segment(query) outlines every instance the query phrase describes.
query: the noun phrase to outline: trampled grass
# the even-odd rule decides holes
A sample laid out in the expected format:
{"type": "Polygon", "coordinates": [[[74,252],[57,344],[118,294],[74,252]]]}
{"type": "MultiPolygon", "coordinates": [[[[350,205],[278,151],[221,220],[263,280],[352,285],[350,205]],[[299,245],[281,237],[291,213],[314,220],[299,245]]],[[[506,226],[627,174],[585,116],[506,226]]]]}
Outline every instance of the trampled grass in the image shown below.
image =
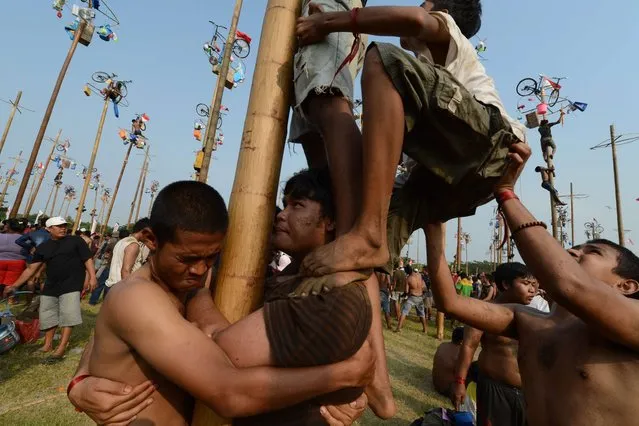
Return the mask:
{"type": "MultiPolygon", "coordinates": [[[[8,353],[0,356],[0,425],[51,426],[69,426],[94,424],[84,414],[76,413],[66,397],[66,387],[79,361],[82,349],[90,337],[99,308],[83,303],[83,313],[84,323],[74,330],[65,360],[53,365],[40,364],[46,356],[36,352],[41,343],[20,345],[8,353]]],[[[409,317],[404,328],[400,333],[384,331],[393,392],[398,404],[398,412],[394,418],[386,421],[378,420],[369,410],[359,421],[359,425],[407,425],[429,408],[448,404],[447,400],[436,393],[432,386],[431,377],[432,359],[439,343],[435,338],[435,326],[431,323],[427,335],[421,334],[421,325],[409,317]]],[[[447,339],[450,334],[447,329],[447,339]]]]}

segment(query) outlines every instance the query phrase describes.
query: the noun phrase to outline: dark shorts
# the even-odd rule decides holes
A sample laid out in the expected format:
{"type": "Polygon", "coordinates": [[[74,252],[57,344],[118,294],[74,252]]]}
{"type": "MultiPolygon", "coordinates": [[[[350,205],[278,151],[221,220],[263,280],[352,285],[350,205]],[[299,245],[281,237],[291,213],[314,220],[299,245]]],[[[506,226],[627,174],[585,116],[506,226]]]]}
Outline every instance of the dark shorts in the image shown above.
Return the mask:
{"type": "Polygon", "coordinates": [[[493,187],[505,170],[508,147],[517,138],[496,107],[478,102],[451,73],[442,67],[421,62],[408,52],[393,45],[384,43],[371,43],[378,50],[385,69],[402,99],[405,113],[405,138],[402,151],[419,164],[412,170],[410,177],[404,186],[394,190],[390,204],[387,229],[391,262],[397,259],[402,248],[412,233],[430,221],[438,220],[445,221],[453,218],[473,215],[478,207],[487,203],[493,199],[493,187]]]}
{"type": "Polygon", "coordinates": [[[523,392],[517,388],[491,379],[479,372],[477,383],[477,426],[524,426],[528,423],[526,421],[525,402],[523,392]]]}
{"type": "MultiPolygon", "coordinates": [[[[300,282],[300,278],[275,285],[269,282],[266,286],[264,316],[267,334],[276,367],[296,368],[330,364],[348,359],[358,351],[368,335],[372,321],[372,310],[365,286],[362,282],[353,283],[324,294],[302,298],[289,298],[288,296],[300,282]]],[[[266,414],[236,421],[235,425],[327,425],[319,413],[320,405],[350,403],[363,393],[363,388],[351,388],[341,390],[289,408],[266,414]]],[[[272,279],[282,281],[287,278],[280,275],[272,279]]]]}

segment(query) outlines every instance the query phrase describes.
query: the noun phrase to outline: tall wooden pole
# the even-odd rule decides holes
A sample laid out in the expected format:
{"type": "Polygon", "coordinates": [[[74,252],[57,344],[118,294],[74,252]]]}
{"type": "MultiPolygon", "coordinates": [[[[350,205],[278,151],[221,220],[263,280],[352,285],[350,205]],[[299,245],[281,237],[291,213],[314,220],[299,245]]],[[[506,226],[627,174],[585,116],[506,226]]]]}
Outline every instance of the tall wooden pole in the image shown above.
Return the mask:
{"type": "MultiPolygon", "coordinates": [[[[73,199],[72,197],[69,197],[69,199],[66,207],[65,214],[63,217],[66,219],[68,216],[69,209],[73,199]]],[[[74,233],[75,233],[75,230],[71,231],[74,233]]],[[[80,210],[80,214],[82,213],[80,210]]]]}
{"type": "Polygon", "coordinates": [[[150,198],[149,206],[148,211],[148,215],[150,218],[152,208],[155,195],[154,191],[153,193],[152,191],[150,198]]]}
{"type": "MultiPolygon", "coordinates": [[[[269,0],[265,12],[259,49],[244,128],[235,178],[229,205],[230,223],[225,242],[224,254],[218,274],[215,301],[222,314],[232,323],[249,314],[259,305],[262,298],[270,230],[272,226],[278,185],[287,129],[292,84],[288,84],[293,79],[293,56],[296,46],[295,29],[296,21],[301,11],[302,2],[298,0],[269,0]]],[[[194,414],[193,426],[228,425],[198,401],[194,414]]]]}
{"type": "Polygon", "coordinates": [[[59,189],[61,185],[55,184],[54,183],[55,188],[54,193],[52,207],[51,205],[51,210],[49,216],[52,217],[53,217],[55,206],[59,190],[59,189]]]}
{"type": "Polygon", "coordinates": [[[127,223],[126,227],[128,228],[131,223],[136,204],[142,181],[144,173],[148,159],[149,153],[149,148],[148,144],[145,151],[145,155],[139,178],[134,196],[133,201],[132,199],[131,206],[129,216],[127,220],[127,223]]]}
{"type": "Polygon", "coordinates": [[[18,91],[18,93],[14,102],[6,125],[4,131],[0,140],[0,154],[4,146],[15,115],[15,113],[18,108],[20,100],[22,95],[22,91],[18,91]]]}
{"type": "MultiPolygon", "coordinates": [[[[555,202],[551,193],[549,196],[550,201],[551,215],[551,222],[552,234],[555,239],[559,239],[557,221],[557,212],[555,202]]],[[[546,104],[546,96],[543,82],[540,91],[540,97],[541,103],[546,104]]],[[[553,158],[549,155],[547,155],[547,168],[552,169],[554,168],[554,162],[553,158]]],[[[554,187],[554,173],[550,172],[549,175],[549,182],[552,187],[554,187]]],[[[542,119],[546,119],[545,113],[542,117],[542,119]]]]}
{"type": "MultiPolygon", "coordinates": [[[[64,206],[66,202],[68,204],[70,201],[70,197],[69,197],[66,195],[65,195],[62,202],[57,216],[62,216],[62,212],[64,211],[69,211],[67,210],[69,209],[65,210],[64,206]]],[[[64,217],[66,220],[66,215],[64,217]]]]}
{"type": "Polygon", "coordinates": [[[97,154],[108,109],[108,105],[110,101],[109,97],[105,96],[104,104],[95,140],[84,183],[80,196],[76,218],[73,225],[72,232],[73,234],[77,230],[80,224],[87,193],[91,180],[97,154]]]}
{"type": "MultiPolygon", "coordinates": [[[[1,194],[0,195],[0,207],[3,206],[7,191],[10,183],[12,179],[16,172],[16,168],[21,160],[22,151],[20,151],[17,157],[14,158],[14,162],[11,170],[10,170],[1,194]]],[[[27,169],[25,169],[25,174],[28,174],[27,169]]]]}
{"type": "Polygon", "coordinates": [[[134,144],[130,143],[129,144],[122,166],[120,173],[118,177],[117,181],[107,213],[106,217],[102,223],[101,234],[104,235],[110,219],[115,202],[119,189],[123,176],[124,172],[126,168],[133,145],[134,144]]]}
{"type": "MultiPolygon", "coordinates": [[[[30,200],[34,194],[35,186],[36,182],[40,179],[36,179],[35,177],[37,169],[33,171],[34,177],[34,179],[32,179],[31,186],[29,191],[28,200],[30,200]]],[[[24,217],[28,219],[28,214],[25,213],[24,217]]],[[[25,172],[27,172],[26,169],[25,172]]]]}
{"type": "Polygon", "coordinates": [[[625,240],[622,213],[621,198],[618,171],[616,149],[616,142],[615,129],[614,125],[610,125],[610,134],[612,157],[613,162],[614,182],[615,189],[616,207],[618,233],[619,245],[625,246],[625,240]]]}
{"type": "MultiPolygon", "coordinates": [[[[229,31],[226,41],[223,58],[217,81],[214,98],[209,113],[209,118],[207,126],[206,137],[204,148],[204,154],[202,163],[198,178],[200,182],[207,182],[212,154],[215,147],[215,141],[218,123],[224,90],[231,60],[231,56],[233,48],[243,0],[236,0],[229,31]]],[[[271,84],[277,80],[272,80],[271,84]]]]}
{"type": "Polygon", "coordinates": [[[53,190],[49,192],[49,196],[48,196],[46,204],[44,209],[43,212],[46,216],[50,203],[51,199],[54,192],[53,190]]]}
{"type": "Polygon", "coordinates": [[[570,186],[570,199],[571,229],[571,246],[575,246],[575,229],[574,208],[574,197],[573,188],[573,184],[571,181],[570,186]]]}
{"type": "Polygon", "coordinates": [[[63,129],[60,129],[53,143],[50,153],[45,162],[45,164],[36,186],[35,191],[28,201],[26,210],[25,217],[28,217],[34,204],[45,176],[52,157],[57,146],[60,137],[63,129]]]}
{"type": "MultiPolygon", "coordinates": [[[[74,54],[82,34],[87,24],[85,20],[81,19],[77,29],[72,43],[61,69],[48,105],[46,110],[38,133],[34,142],[33,148],[26,166],[26,170],[31,170],[34,165],[38,154],[54,107],[63,81],[72,58],[74,54]]],[[[25,173],[18,190],[17,195],[10,214],[12,218],[17,216],[29,179],[29,175],[25,173]]]]}
{"type": "MultiPolygon", "coordinates": [[[[103,193],[103,195],[101,198],[101,206],[99,214],[97,215],[98,219],[97,224],[99,225],[103,223],[104,214],[106,205],[106,198],[103,193]]],[[[100,234],[102,234],[101,228],[102,230],[103,228],[104,227],[100,227],[100,234]]],[[[98,227],[96,227],[96,232],[98,232],[98,227]]]]}
{"type": "Polygon", "coordinates": [[[139,199],[137,205],[135,220],[134,222],[136,222],[139,220],[139,216],[143,197],[145,189],[145,185],[146,179],[148,172],[148,161],[147,164],[143,174],[142,184],[141,185],[139,193],[139,199]]]}

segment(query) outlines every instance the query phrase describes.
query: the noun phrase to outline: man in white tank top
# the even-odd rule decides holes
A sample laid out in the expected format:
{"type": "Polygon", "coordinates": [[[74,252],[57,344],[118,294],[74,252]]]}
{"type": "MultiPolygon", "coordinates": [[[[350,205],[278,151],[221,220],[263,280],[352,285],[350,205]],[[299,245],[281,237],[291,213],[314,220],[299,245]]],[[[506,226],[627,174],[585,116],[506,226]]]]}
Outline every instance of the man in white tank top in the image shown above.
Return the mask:
{"type": "Polygon", "coordinates": [[[108,288],[125,278],[138,269],[145,263],[149,254],[149,250],[145,244],[146,239],[145,235],[149,226],[149,222],[148,218],[143,218],[136,223],[133,229],[133,233],[129,236],[122,239],[116,244],[113,250],[112,258],[110,267],[109,276],[105,283],[108,288]]]}

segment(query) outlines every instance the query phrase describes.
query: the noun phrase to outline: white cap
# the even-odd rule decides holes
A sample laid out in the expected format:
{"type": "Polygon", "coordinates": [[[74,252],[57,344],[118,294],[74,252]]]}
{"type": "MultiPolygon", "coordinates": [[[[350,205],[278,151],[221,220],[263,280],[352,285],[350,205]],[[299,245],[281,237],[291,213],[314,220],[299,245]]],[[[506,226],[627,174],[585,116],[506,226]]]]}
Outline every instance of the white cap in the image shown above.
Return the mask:
{"type": "Polygon", "coordinates": [[[67,222],[64,218],[60,217],[51,217],[53,218],[49,218],[46,222],[45,225],[48,229],[48,227],[56,226],[60,225],[67,224],[67,222]]]}
{"type": "Polygon", "coordinates": [[[82,232],[86,232],[86,229],[84,228],[80,228],[81,233],[82,232]]]}

